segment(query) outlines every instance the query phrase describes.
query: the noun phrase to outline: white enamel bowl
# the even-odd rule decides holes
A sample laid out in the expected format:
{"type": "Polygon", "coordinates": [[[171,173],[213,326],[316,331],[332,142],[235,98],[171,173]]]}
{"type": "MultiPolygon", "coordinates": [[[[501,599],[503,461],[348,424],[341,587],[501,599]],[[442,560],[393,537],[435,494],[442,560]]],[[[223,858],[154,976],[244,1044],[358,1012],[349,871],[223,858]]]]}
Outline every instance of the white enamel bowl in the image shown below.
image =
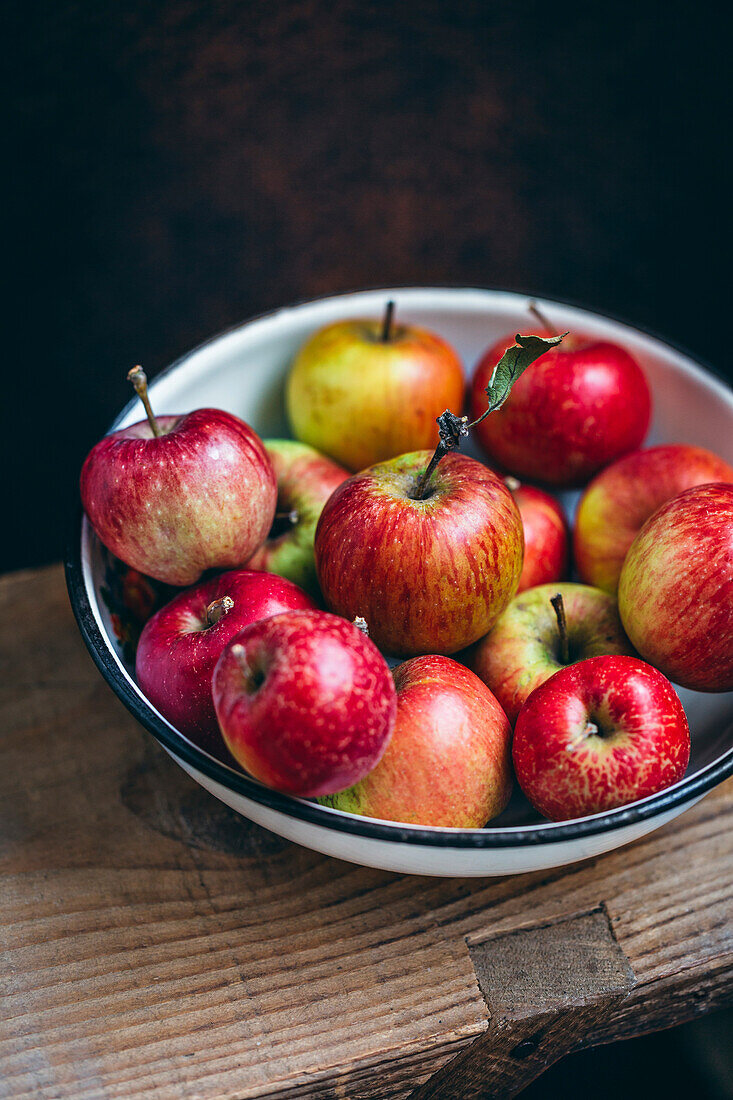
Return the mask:
{"type": "MultiPolygon", "coordinates": [[[[692,757],[686,777],[668,790],[620,809],[571,822],[551,823],[540,820],[519,794],[502,816],[485,829],[458,830],[405,826],[358,817],[274,792],[201,751],[171,726],[144,698],[121,654],[101,594],[105,566],[100,545],[85,518],[68,554],[67,574],[71,600],[84,638],[102,674],[129,709],[198,783],[245,817],[290,840],[335,857],[398,872],[448,876],[492,876],[549,868],[594,856],[627,843],[669,822],[733,772],[733,694],[707,695],[680,690],[692,731],[692,757]]],[[[156,378],[151,387],[153,405],[160,413],[181,413],[203,405],[222,407],[244,418],[264,437],[287,434],[283,408],[283,387],[288,367],[299,346],[316,328],[339,319],[380,316],[387,298],[395,298],[399,319],[433,328],[455,345],[470,373],[483,350],[502,334],[532,329],[526,295],[481,289],[405,288],[352,293],[301,304],[249,321],[193,350],[156,378]]],[[[686,442],[709,447],[733,464],[733,392],[689,356],[654,337],[619,322],[570,305],[540,299],[539,304],[558,329],[589,333],[621,343],[642,363],[654,393],[654,423],[648,442],[686,442]]],[[[132,400],[111,427],[117,428],[141,419],[140,403],[132,400]]],[[[565,499],[570,512],[575,502],[572,494],[565,499]]]]}

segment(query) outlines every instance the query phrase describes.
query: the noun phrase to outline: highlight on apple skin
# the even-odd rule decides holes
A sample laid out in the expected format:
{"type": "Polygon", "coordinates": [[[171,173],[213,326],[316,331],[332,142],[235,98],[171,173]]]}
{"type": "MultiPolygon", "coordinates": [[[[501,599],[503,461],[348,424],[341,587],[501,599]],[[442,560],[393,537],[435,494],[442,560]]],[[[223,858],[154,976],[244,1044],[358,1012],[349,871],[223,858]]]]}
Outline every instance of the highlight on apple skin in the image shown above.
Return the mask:
{"type": "Polygon", "coordinates": [[[733,468],[719,456],[701,447],[682,444],[668,444],[641,450],[626,456],[605,469],[589,484],[580,500],[576,514],[574,536],[575,561],[582,580],[615,595],[626,554],[644,523],[666,502],[685,490],[701,484],[733,481],[733,468]]]}
{"type": "Polygon", "coordinates": [[[598,589],[569,581],[535,587],[514,598],[489,634],[466,654],[467,663],[494,694],[513,725],[516,721],[520,710],[534,689],[563,667],[591,657],[606,655],[636,655],[622,627],[615,599],[598,589]],[[567,633],[567,660],[563,654],[558,617],[551,601],[559,595],[562,599],[567,633]]]}
{"type": "Polygon", "coordinates": [[[489,631],[516,591],[522,566],[523,534],[521,518],[508,489],[500,479],[480,462],[459,453],[447,454],[434,469],[425,499],[415,499],[416,487],[432,455],[423,450],[375,465],[343,482],[326,503],[317,526],[315,542],[316,564],[320,586],[328,608],[350,620],[360,615],[368,622],[371,639],[385,652],[398,656],[457,652],[489,631]]]}
{"type": "Polygon", "coordinates": [[[154,707],[177,729],[207,751],[219,752],[223,748],[213,703],[211,682],[215,664],[228,642],[250,623],[287,610],[315,609],[316,604],[305,592],[288,580],[262,572],[240,569],[224,573],[183,591],[150,618],[142,631],[136,652],[136,676],[140,687],[154,707]]]}
{"type": "Polygon", "coordinates": [[[410,659],[392,671],[397,691],[397,715],[393,734],[381,761],[366,777],[349,789],[321,800],[333,808],[378,819],[438,827],[479,828],[506,808],[512,790],[511,729],[506,717],[493,695],[471,671],[446,656],[430,655],[410,659]]]}
{"type": "Polygon", "coordinates": [[[376,646],[354,625],[327,612],[305,610],[280,614],[253,623],[227,644],[213,673],[213,698],[220,729],[230,753],[244,769],[267,786],[296,796],[313,797],[333,793],[355,784],[379,763],[391,735],[396,715],[396,693],[390,670],[376,646]]]}
{"type": "Polygon", "coordinates": [[[249,568],[263,570],[286,577],[318,600],[320,592],[317,580],[313,545],[316,525],[324,504],[336,487],[349,476],[348,471],[307,444],[287,439],[264,440],[265,448],[275,471],[278,493],[275,520],[266,540],[247,563],[249,568]]]}
{"type": "Polygon", "coordinates": [[[292,366],[286,385],[286,408],[294,435],[354,471],[409,451],[435,447],[439,441],[436,419],[446,408],[461,410],[464,402],[465,378],[461,362],[453,348],[442,337],[422,328],[391,321],[391,316],[384,321],[360,320],[336,322],[314,333],[300,350],[292,366]]]}
{"type": "Polygon", "coordinates": [[[715,483],[687,489],[659,508],[640,530],[626,556],[619,581],[619,609],[624,628],[642,657],[680,686],[708,693],[733,690],[733,484],[715,483]]]}
{"type": "MultiPolygon", "coordinates": [[[[514,476],[558,487],[580,486],[605,466],[643,443],[651,418],[651,393],[642,369],[624,348],[609,342],[572,335],[565,337],[562,344],[547,351],[518,378],[505,405],[476,426],[476,436],[489,457],[514,476]]],[[[485,409],[485,390],[497,363],[514,339],[504,337],[485,353],[475,371],[470,387],[472,419],[485,409]]]]}
{"type": "Polygon", "coordinates": [[[223,410],[201,408],[182,416],[157,417],[158,437],[146,420],[107,435],[92,448],[83,465],[80,482],[82,502],[92,526],[105,546],[126,564],[164,583],[183,587],[195,583],[206,569],[230,569],[244,564],[266,537],[275,515],[277,492],[274,470],[260,439],[244,421],[223,410]]]}
{"type": "Polygon", "coordinates": [[[533,806],[551,820],[564,821],[610,810],[654,794],[682,779],[690,758],[690,736],[685,712],[673,687],[660,671],[640,660],[624,656],[600,656],[560,670],[531,694],[517,719],[513,743],[513,760],[518,783],[533,806]]]}

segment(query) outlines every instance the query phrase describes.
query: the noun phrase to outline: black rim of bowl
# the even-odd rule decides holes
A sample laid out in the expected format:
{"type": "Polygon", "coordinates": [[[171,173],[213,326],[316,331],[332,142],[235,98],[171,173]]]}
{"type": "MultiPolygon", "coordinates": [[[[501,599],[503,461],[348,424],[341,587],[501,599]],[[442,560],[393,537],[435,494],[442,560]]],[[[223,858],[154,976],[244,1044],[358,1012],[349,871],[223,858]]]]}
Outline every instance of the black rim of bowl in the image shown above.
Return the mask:
{"type": "MultiPolygon", "coordinates": [[[[332,831],[383,841],[441,848],[482,849],[516,848],[567,842],[634,825],[691,803],[733,774],[733,747],[691,777],[664,791],[624,807],[580,819],[565,822],[468,830],[414,826],[385,822],[333,810],[267,788],[245,774],[213,758],[186,739],[158,715],[122,673],[96,621],[84,580],[81,554],[83,513],[79,508],[65,558],[66,580],[73,612],[86,645],[102,676],[134,717],[179,760],[232,791],[279,813],[332,831]]],[[[621,324],[684,356],[697,367],[725,384],[719,372],[685,349],[640,326],[576,302],[502,288],[449,286],[407,287],[375,287],[312,298],[254,316],[211,337],[177,359],[155,377],[154,383],[183,364],[204,348],[256,321],[277,315],[283,309],[301,307],[360,293],[417,290],[479,291],[538,301],[546,306],[559,305],[582,310],[593,316],[621,324]]],[[[135,397],[122,409],[108,431],[114,431],[136,402],[135,397]]]]}

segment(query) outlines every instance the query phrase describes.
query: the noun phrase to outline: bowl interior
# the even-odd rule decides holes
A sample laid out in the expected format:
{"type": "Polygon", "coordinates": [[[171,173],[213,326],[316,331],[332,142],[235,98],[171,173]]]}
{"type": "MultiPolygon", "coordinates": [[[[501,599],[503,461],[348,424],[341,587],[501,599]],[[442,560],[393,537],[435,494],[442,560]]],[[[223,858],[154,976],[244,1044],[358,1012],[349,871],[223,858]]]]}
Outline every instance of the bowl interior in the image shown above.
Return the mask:
{"type": "MultiPolygon", "coordinates": [[[[488,344],[508,333],[533,331],[537,325],[527,311],[528,297],[514,293],[472,289],[410,288],[353,293],[287,308],[245,324],[199,347],[163,372],[151,384],[152,403],[158,413],[182,413],[201,406],[219,406],[240,416],[265,438],[290,434],[284,415],[283,389],[288,368],[298,348],[315,329],[338,319],[380,316],[388,297],[396,300],[398,319],[434,329],[455,346],[469,375],[488,344]]],[[[653,390],[654,418],[647,444],[663,442],[694,443],[711,449],[733,464],[733,392],[683,353],[650,336],[621,323],[573,306],[537,299],[539,305],[558,330],[584,333],[619,342],[642,364],[653,390]]],[[[690,722],[692,741],[691,763],[681,787],[733,751],[733,693],[710,695],[678,689],[690,722]]],[[[110,611],[103,596],[108,555],[84,519],[82,531],[81,560],[83,581],[93,617],[108,651],[126,685],[161,722],[173,729],[145,700],[134,681],[132,669],[115,634],[110,611]]],[[[494,828],[511,829],[541,820],[519,793],[502,816],[490,824],[494,828]]],[[[143,410],[135,399],[116,420],[115,429],[140,420],[143,410]]],[[[578,493],[559,494],[571,519],[578,493]]],[[[469,444],[465,452],[481,457],[469,444]]],[[[337,820],[340,811],[328,811],[337,820]]]]}

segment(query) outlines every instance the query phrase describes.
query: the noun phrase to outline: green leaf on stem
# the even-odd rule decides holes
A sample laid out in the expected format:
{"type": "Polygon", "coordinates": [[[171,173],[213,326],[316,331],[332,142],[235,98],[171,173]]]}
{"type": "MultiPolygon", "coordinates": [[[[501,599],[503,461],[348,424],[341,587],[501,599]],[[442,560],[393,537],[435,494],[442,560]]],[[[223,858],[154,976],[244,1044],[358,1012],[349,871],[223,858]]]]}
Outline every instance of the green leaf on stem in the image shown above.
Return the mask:
{"type": "Polygon", "coordinates": [[[498,410],[506,401],[514,384],[524,371],[543,354],[560,343],[567,333],[547,338],[530,335],[526,336],[516,335],[516,343],[507,349],[495,367],[486,390],[488,401],[487,410],[471,426],[478,423],[490,413],[498,410]]]}

